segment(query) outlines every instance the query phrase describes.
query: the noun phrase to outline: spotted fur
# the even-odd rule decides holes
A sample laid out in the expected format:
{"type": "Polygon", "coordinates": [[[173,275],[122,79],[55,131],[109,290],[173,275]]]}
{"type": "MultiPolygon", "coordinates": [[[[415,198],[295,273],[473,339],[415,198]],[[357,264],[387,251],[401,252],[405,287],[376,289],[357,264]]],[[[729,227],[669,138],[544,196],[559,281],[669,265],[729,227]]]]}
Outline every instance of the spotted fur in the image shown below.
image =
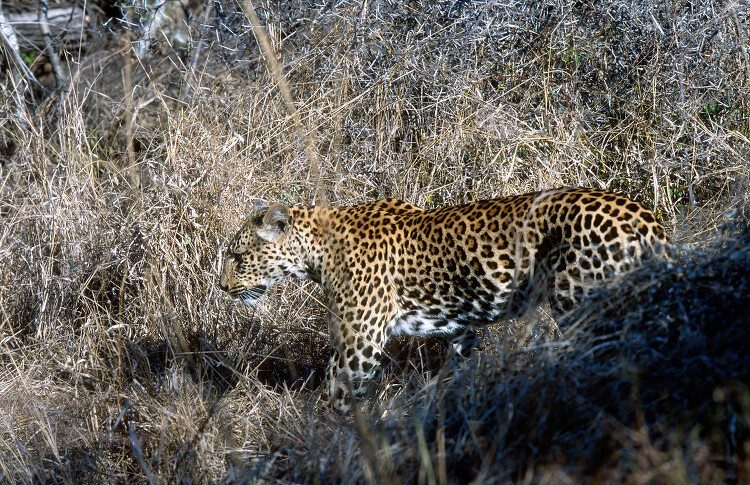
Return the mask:
{"type": "Polygon", "coordinates": [[[429,210],[398,200],[382,200],[349,207],[316,207],[256,206],[253,214],[229,243],[220,281],[221,288],[252,306],[271,285],[289,276],[312,279],[322,286],[331,315],[329,326],[333,354],[329,367],[329,389],[335,408],[345,412],[377,376],[385,358],[384,345],[395,334],[457,336],[457,348],[471,347],[474,327],[517,316],[541,298],[547,298],[557,321],[599,282],[628,271],[669,243],[663,228],[652,213],[638,203],[610,192],[583,188],[565,188],[429,210]]]}

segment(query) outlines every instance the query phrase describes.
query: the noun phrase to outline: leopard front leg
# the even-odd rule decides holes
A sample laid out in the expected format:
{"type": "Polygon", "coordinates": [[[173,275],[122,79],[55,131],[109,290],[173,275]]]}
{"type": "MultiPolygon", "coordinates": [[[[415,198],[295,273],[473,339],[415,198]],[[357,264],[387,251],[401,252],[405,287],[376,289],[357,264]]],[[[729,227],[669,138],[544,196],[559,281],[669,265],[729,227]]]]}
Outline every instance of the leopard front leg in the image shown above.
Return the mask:
{"type": "Polygon", "coordinates": [[[366,395],[371,385],[375,382],[381,373],[384,354],[380,346],[366,337],[357,337],[336,345],[328,367],[328,386],[333,408],[343,414],[348,413],[356,403],[360,402],[366,395]]]}
{"type": "MultiPolygon", "coordinates": [[[[329,323],[329,332],[333,352],[328,369],[328,389],[333,408],[342,413],[347,413],[364,398],[381,373],[383,361],[388,358],[383,350],[390,335],[386,330],[388,323],[393,320],[396,307],[391,299],[393,292],[388,290],[387,280],[373,275],[371,270],[341,274],[340,268],[353,268],[358,263],[347,260],[347,262],[339,261],[339,265],[331,268],[330,273],[339,275],[339,280],[323,280],[324,291],[328,297],[328,307],[331,312],[329,323]]],[[[358,254],[354,250],[351,255],[358,254]]]]}

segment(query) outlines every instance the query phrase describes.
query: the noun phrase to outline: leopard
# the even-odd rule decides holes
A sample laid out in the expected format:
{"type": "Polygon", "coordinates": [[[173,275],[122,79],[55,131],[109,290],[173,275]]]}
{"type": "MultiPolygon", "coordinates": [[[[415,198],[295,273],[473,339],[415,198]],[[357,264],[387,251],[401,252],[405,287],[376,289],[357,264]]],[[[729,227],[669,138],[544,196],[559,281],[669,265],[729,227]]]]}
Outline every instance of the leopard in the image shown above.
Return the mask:
{"type": "Polygon", "coordinates": [[[437,336],[451,342],[455,352],[464,355],[476,345],[476,331],[482,326],[518,317],[532,306],[548,302],[551,315],[559,323],[597,287],[644,264],[647,259],[664,255],[671,242],[653,212],[634,200],[607,190],[578,187],[567,187],[426,210],[398,199],[383,199],[351,206],[298,206],[254,204],[249,217],[226,246],[218,286],[230,295],[253,307],[271,286],[287,278],[310,279],[321,286],[329,314],[328,331],[332,353],[326,376],[326,399],[339,413],[348,413],[365,398],[371,385],[376,382],[389,358],[384,346],[395,336],[437,336]]]}

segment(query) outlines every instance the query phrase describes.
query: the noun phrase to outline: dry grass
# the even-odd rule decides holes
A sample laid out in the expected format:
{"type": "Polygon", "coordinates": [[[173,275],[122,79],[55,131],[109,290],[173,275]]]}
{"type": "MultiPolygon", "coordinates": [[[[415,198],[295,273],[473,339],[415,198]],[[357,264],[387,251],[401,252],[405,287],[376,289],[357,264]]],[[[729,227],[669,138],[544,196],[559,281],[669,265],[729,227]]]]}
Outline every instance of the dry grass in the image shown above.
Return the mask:
{"type": "MultiPolygon", "coordinates": [[[[533,483],[575,482],[582,479],[636,483],[748,481],[750,398],[748,387],[748,233],[742,209],[718,241],[713,234],[744,193],[750,172],[750,69],[746,49],[750,19],[746,3],[701,1],[657,6],[614,0],[606,2],[457,2],[435,5],[424,2],[255,2],[255,8],[266,23],[296,102],[300,123],[290,115],[239,8],[229,1],[189,26],[199,50],[185,54],[164,43],[141,62],[132,61],[127,50],[85,52],[73,74],[71,91],[25,129],[15,121],[12,97],[3,100],[0,169],[0,477],[9,482],[293,482],[442,483],[522,481],[533,483]],[[313,284],[287,283],[271,292],[254,311],[228,299],[216,286],[220,250],[248,210],[251,198],[309,204],[316,196],[343,205],[391,196],[429,207],[562,185],[606,186],[653,206],[677,241],[693,245],[672,267],[652,266],[581,309],[561,340],[550,343],[529,330],[544,314],[487,334],[482,351],[463,367],[441,369],[429,343],[408,346],[388,372],[369,407],[353,418],[334,415],[318,399],[328,353],[321,293],[313,284]],[[307,146],[315,147],[320,176],[312,170],[307,146]]],[[[118,48],[119,31],[108,38],[118,48]]]]}

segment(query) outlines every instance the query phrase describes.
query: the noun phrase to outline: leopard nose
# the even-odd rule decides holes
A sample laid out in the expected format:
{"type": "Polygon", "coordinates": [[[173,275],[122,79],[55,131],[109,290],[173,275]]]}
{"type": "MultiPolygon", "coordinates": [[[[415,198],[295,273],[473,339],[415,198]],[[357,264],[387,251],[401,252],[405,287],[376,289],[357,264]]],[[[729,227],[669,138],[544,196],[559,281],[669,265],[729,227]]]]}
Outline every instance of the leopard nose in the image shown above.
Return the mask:
{"type": "Polygon", "coordinates": [[[228,283],[227,273],[229,266],[227,265],[231,265],[237,261],[237,256],[229,251],[225,256],[225,259],[221,271],[218,285],[221,290],[227,292],[229,288],[228,283]]]}
{"type": "Polygon", "coordinates": [[[218,285],[221,290],[227,293],[229,288],[228,283],[228,278],[224,277],[226,276],[226,268],[222,268],[222,273],[218,276],[221,276],[219,278],[218,285]]]}

